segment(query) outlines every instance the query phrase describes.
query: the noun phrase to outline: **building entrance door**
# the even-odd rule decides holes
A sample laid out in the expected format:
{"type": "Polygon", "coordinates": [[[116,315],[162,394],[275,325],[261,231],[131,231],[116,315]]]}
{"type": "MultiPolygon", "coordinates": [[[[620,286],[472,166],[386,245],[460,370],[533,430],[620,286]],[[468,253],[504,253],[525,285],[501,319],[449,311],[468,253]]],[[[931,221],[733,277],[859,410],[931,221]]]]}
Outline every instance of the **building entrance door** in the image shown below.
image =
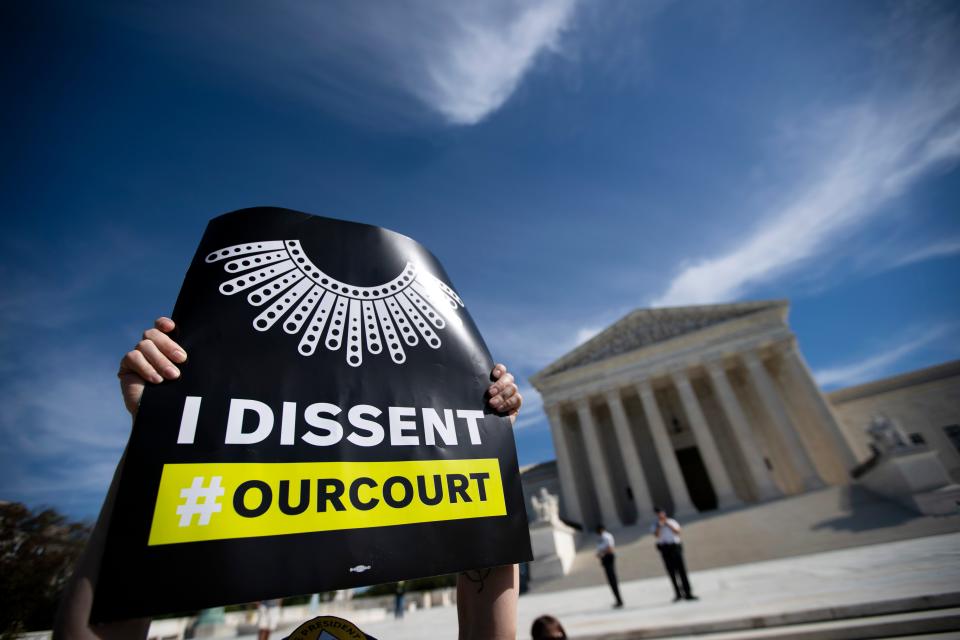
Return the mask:
{"type": "Polygon", "coordinates": [[[689,447],[676,450],[677,459],[692,502],[699,512],[716,509],[718,505],[717,497],[697,447],[689,447]]]}

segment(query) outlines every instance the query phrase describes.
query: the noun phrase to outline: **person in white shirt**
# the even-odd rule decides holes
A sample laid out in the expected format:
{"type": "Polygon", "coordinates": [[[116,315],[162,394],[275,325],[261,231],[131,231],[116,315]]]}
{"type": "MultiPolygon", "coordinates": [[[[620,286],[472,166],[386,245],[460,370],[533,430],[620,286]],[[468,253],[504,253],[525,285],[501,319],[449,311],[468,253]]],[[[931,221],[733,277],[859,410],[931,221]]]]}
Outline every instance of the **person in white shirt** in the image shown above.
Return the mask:
{"type": "Polygon", "coordinates": [[[623,602],[619,590],[618,581],[615,569],[615,544],[614,537],[605,528],[601,523],[596,528],[596,532],[599,537],[598,542],[596,555],[600,560],[606,575],[609,584],[616,599],[614,608],[619,608],[623,606],[623,602]]]}
{"type": "Polygon", "coordinates": [[[258,602],[257,611],[258,640],[269,640],[272,631],[276,631],[279,626],[280,610],[282,602],[279,598],[258,602]]]}
{"type": "Polygon", "coordinates": [[[653,527],[653,534],[655,538],[657,548],[660,553],[675,593],[674,603],[683,599],[690,600],[698,600],[692,593],[685,566],[680,535],[681,527],[675,519],[668,518],[665,510],[659,507],[654,508],[658,520],[653,527]]]}

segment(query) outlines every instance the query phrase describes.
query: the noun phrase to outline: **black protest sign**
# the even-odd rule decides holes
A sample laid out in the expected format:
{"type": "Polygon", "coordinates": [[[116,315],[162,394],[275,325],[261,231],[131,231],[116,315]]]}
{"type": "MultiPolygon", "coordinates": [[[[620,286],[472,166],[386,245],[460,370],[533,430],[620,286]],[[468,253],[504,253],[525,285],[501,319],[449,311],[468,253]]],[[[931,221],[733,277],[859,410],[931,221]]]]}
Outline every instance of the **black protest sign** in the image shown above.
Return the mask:
{"type": "Polygon", "coordinates": [[[177,327],[174,337],[190,355],[179,380],[146,388],[127,450],[94,601],[94,620],[111,620],[351,587],[530,560],[531,553],[510,420],[492,413],[485,402],[492,360],[464,305],[437,260],[414,240],[384,229],[270,207],[228,213],[210,222],[183,284],[173,315],[177,327]]]}

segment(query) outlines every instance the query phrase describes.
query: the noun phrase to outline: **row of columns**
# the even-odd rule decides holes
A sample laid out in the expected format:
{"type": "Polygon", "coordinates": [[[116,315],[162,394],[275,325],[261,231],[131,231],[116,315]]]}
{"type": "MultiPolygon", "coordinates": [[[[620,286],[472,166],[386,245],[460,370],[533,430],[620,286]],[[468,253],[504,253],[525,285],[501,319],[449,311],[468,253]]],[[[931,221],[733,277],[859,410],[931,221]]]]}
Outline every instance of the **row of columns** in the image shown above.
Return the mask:
{"type": "MultiPolygon", "coordinates": [[[[823,484],[812,459],[791,420],[786,405],[758,353],[749,351],[738,354],[773,430],[785,445],[788,456],[804,490],[815,489],[823,484]]],[[[780,495],[742,406],[720,361],[710,361],[704,365],[722,411],[731,429],[735,445],[745,466],[746,475],[758,500],[766,500],[780,495]]],[[[727,508],[740,503],[695,390],[685,370],[676,370],[669,374],[678,394],[697,447],[716,494],[719,508],[727,508]]],[[[675,511],[681,515],[695,510],[650,380],[646,379],[634,384],[675,511]]],[[[618,515],[610,475],[588,397],[581,397],[574,400],[601,519],[606,523],[622,524],[618,515]]],[[[647,481],[618,386],[603,392],[611,416],[617,444],[636,506],[640,513],[649,513],[653,506],[647,481]]],[[[845,463],[853,459],[849,447],[837,428],[829,408],[795,348],[790,347],[780,352],[792,382],[822,421],[845,463]]],[[[583,523],[584,509],[577,488],[577,479],[559,403],[546,407],[553,432],[562,493],[568,518],[583,523]]]]}

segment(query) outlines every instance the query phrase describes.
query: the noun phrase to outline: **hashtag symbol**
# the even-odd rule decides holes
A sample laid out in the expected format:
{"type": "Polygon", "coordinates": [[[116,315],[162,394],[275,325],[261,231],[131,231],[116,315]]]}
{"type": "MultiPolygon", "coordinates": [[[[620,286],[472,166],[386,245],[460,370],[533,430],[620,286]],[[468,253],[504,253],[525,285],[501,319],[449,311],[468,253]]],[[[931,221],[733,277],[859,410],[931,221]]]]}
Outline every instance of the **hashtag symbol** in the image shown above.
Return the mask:
{"type": "Polygon", "coordinates": [[[222,511],[222,506],[217,500],[225,494],[225,489],[219,485],[223,476],[212,476],[209,486],[204,487],[204,476],[193,477],[192,486],[180,490],[180,495],[185,501],[182,505],[178,506],[176,512],[180,515],[179,526],[184,527],[191,526],[194,514],[199,515],[197,525],[208,525],[212,514],[222,511]]]}

